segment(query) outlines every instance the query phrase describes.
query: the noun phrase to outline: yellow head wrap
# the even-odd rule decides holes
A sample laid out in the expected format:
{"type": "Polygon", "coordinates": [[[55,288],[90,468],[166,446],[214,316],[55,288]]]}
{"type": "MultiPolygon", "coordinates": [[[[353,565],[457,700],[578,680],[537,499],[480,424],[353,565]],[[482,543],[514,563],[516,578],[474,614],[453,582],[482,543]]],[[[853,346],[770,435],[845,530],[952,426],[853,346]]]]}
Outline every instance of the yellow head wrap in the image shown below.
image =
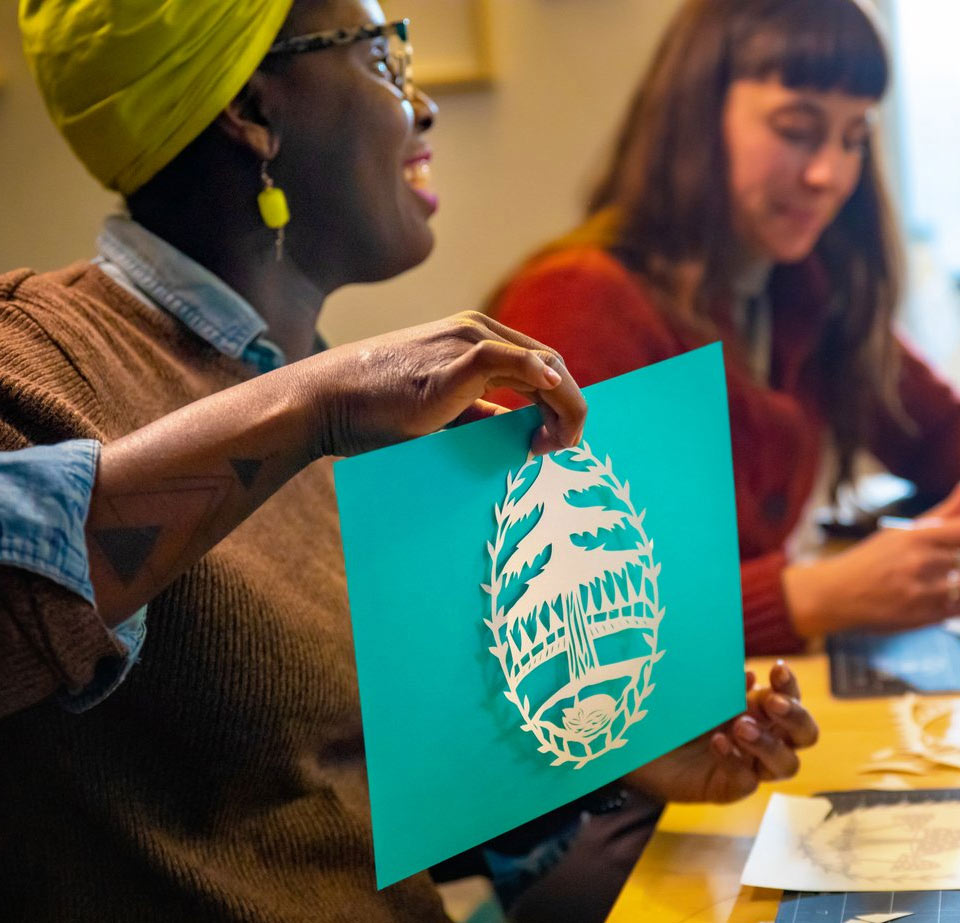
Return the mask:
{"type": "Polygon", "coordinates": [[[252,75],[278,33],[293,0],[20,0],[19,19],[25,53],[53,120],[83,164],[104,186],[129,195],[153,176],[205,129],[252,75]]]}

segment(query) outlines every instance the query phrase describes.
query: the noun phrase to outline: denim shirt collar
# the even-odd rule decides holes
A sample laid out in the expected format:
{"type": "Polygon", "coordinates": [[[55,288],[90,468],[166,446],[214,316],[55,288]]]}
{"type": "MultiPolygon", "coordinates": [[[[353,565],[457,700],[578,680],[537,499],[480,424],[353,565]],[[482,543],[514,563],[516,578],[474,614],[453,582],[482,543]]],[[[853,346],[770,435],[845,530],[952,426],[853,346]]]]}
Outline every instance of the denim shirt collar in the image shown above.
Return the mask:
{"type": "Polygon", "coordinates": [[[262,373],[285,365],[285,357],[279,347],[262,336],[268,328],[265,321],[250,304],[214,274],[129,217],[115,214],[107,218],[97,241],[99,254],[94,262],[143,300],[172,314],[197,335],[225,355],[251,363],[262,373]]]}

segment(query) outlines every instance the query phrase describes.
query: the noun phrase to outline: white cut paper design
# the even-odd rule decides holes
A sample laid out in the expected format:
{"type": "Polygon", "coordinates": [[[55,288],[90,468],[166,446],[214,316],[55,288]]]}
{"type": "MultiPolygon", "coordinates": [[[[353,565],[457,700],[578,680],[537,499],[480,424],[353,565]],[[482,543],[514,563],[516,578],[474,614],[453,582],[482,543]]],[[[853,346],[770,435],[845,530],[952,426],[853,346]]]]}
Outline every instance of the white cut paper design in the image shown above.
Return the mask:
{"type": "Polygon", "coordinates": [[[651,669],[664,653],[658,646],[658,629],[665,610],[659,603],[658,582],[661,567],[653,559],[653,543],[644,530],[645,510],[637,514],[630,498],[629,485],[616,478],[608,456],[602,463],[585,444],[540,458],[533,457],[515,474],[508,475],[503,503],[495,506],[496,536],[487,546],[491,564],[490,583],[482,588],[491,596],[490,618],[484,620],[494,640],[489,652],[498,660],[507,686],[504,695],[517,708],[522,728],[537,740],[539,752],[553,756],[551,766],[572,765],[575,769],[627,743],[627,730],[648,714],[643,706],[654,689],[651,669]]]}
{"type": "Polygon", "coordinates": [[[960,889],[960,802],[880,804],[831,814],[831,801],[822,797],[805,798],[776,794],[772,795],[741,879],[744,885],[800,891],[890,891],[960,889]]]}
{"type": "Polygon", "coordinates": [[[910,692],[893,700],[890,706],[902,745],[901,749],[888,748],[872,754],[870,761],[860,768],[860,772],[896,772],[919,775],[940,767],[960,769],[960,708],[955,698],[934,699],[924,698],[910,692]]]}

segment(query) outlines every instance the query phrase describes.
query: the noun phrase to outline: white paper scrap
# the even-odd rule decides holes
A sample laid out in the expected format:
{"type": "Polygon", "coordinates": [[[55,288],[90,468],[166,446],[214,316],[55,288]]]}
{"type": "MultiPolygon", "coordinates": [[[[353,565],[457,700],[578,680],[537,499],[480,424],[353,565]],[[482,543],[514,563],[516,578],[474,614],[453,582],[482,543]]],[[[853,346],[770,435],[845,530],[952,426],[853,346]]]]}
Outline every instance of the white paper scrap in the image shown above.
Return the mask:
{"type": "Polygon", "coordinates": [[[913,916],[913,912],[898,912],[894,913],[868,913],[849,918],[845,923],[888,923],[908,917],[913,916]]]}
{"type": "Polygon", "coordinates": [[[960,889],[960,802],[884,804],[831,814],[831,801],[822,797],[807,798],[774,794],[771,798],[742,876],[742,884],[758,887],[800,891],[890,891],[960,889]]]}

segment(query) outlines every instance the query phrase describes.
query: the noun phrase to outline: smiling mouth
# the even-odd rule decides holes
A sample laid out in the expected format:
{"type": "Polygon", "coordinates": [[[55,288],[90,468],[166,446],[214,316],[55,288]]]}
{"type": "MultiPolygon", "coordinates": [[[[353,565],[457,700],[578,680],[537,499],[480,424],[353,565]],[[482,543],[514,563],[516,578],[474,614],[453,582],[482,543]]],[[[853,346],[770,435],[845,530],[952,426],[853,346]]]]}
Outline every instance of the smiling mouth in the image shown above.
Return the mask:
{"type": "Polygon", "coordinates": [[[431,180],[432,174],[429,156],[424,156],[407,162],[403,168],[403,178],[407,185],[414,193],[431,207],[431,211],[436,209],[438,202],[438,198],[431,188],[431,180]]]}

